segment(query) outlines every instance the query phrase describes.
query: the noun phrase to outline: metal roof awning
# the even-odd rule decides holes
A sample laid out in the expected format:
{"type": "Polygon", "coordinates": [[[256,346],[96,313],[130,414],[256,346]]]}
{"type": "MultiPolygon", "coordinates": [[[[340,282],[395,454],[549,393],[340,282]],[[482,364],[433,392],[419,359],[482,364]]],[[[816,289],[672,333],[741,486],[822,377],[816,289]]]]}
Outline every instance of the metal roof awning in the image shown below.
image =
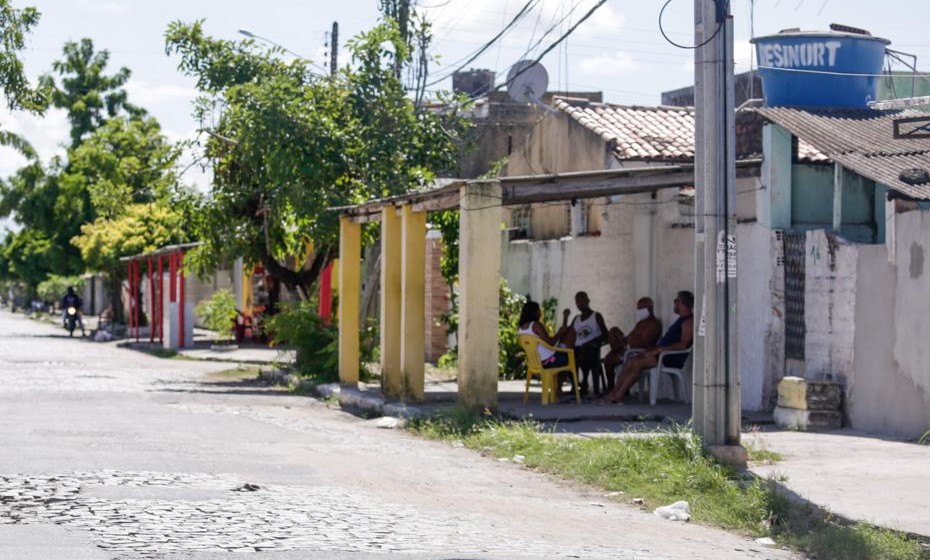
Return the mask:
{"type": "Polygon", "coordinates": [[[836,163],[878,183],[882,184],[910,198],[921,200],[930,200],[930,183],[912,184],[902,181],[900,175],[903,171],[916,168],[930,170],[930,138],[895,136],[895,122],[903,118],[928,117],[927,113],[915,110],[895,110],[881,111],[869,109],[849,110],[811,110],[783,107],[767,107],[757,109],[765,118],[784,128],[796,137],[809,143],[836,163]]]}
{"type": "Polygon", "coordinates": [[[119,258],[120,262],[126,262],[131,261],[164,255],[196,247],[202,244],[201,242],[191,242],[187,243],[165,246],[152,251],[135,255],[123,257],[119,258]]]}
{"type": "MultiPolygon", "coordinates": [[[[692,187],[695,182],[693,164],[682,165],[650,166],[599,171],[575,172],[556,174],[502,177],[494,180],[501,182],[502,194],[501,204],[505,206],[601,197],[606,196],[652,192],[669,188],[692,187]]],[[[461,187],[468,183],[477,183],[483,180],[443,179],[440,187],[428,190],[368,201],[362,204],[328,208],[360,222],[379,221],[382,208],[410,203],[415,211],[439,211],[459,208],[461,187]]],[[[739,177],[759,176],[761,160],[756,159],[737,162],[739,177]]]]}

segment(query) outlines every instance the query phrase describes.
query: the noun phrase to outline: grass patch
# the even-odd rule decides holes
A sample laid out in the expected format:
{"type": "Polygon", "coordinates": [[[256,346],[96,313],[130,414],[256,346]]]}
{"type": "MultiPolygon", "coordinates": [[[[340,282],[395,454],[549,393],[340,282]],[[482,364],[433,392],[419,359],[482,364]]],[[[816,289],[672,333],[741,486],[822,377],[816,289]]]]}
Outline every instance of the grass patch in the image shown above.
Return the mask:
{"type": "Polygon", "coordinates": [[[256,365],[239,365],[239,366],[210,373],[210,377],[215,377],[227,379],[255,379],[261,374],[262,368],[256,365]]]}
{"type": "Polygon", "coordinates": [[[179,356],[179,352],[175,349],[166,348],[160,347],[150,347],[146,348],[138,348],[146,353],[155,357],[169,359],[177,358],[179,356]]]}
{"type": "MultiPolygon", "coordinates": [[[[427,419],[411,419],[407,425],[409,430],[429,438],[462,442],[465,446],[493,456],[511,458],[521,454],[525,466],[588,484],[610,492],[624,492],[625,497],[642,497],[647,507],[653,508],[680,500],[689,501],[694,522],[736,531],[752,537],[770,536],[780,543],[820,558],[843,560],[864,560],[874,558],[893,560],[917,560],[925,558],[919,544],[899,533],[864,524],[846,526],[813,507],[790,500],[773,480],[763,480],[718,463],[704,452],[699,437],[689,429],[676,427],[645,437],[613,438],[583,438],[557,437],[540,431],[538,425],[528,422],[503,422],[492,416],[458,408],[427,419]]],[[[768,452],[760,455],[773,459],[777,454],[768,452]]]]}
{"type": "Polygon", "coordinates": [[[764,447],[757,447],[751,444],[744,443],[747,453],[749,461],[755,463],[764,463],[768,464],[775,463],[783,459],[782,455],[776,452],[770,450],[764,447]]]}

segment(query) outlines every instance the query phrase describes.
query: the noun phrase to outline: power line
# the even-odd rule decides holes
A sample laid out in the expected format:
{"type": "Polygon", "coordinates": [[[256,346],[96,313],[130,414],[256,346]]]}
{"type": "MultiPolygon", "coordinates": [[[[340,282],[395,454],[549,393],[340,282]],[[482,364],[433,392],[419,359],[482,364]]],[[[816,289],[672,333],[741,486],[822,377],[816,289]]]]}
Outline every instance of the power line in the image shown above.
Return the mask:
{"type": "Polygon", "coordinates": [[[470,56],[454,70],[426,84],[426,87],[435,85],[457,72],[463,69],[486,51],[505,34],[537,4],[540,0],[528,0],[524,5],[505,27],[470,56]]]}
{"type": "Polygon", "coordinates": [[[517,72],[501,86],[497,88],[508,87],[517,78],[536,64],[540,62],[543,57],[555,48],[571,35],[576,29],[596,12],[599,8],[605,4],[607,0],[600,0],[564,33],[555,41],[548,46],[531,64],[525,66],[517,72]]]}

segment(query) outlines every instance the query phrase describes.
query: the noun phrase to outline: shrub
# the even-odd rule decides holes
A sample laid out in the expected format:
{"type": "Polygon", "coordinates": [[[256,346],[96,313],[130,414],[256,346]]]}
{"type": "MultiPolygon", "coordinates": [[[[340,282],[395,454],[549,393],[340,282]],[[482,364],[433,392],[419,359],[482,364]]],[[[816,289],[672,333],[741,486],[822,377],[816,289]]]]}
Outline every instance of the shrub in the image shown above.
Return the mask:
{"type": "Polygon", "coordinates": [[[84,279],[78,276],[68,276],[50,275],[48,279],[38,284],[37,289],[37,294],[42,301],[49,302],[59,302],[66,293],[69,286],[73,286],[79,294],[84,287],[84,279]]]}
{"type": "Polygon", "coordinates": [[[228,340],[232,338],[237,312],[235,298],[231,291],[223,289],[217,291],[208,299],[200,301],[195,309],[196,312],[208,329],[215,331],[221,340],[228,340]]]}
{"type": "MultiPolygon", "coordinates": [[[[322,381],[334,381],[338,379],[338,327],[334,321],[327,325],[319,316],[316,302],[311,300],[297,303],[283,304],[283,310],[266,320],[266,328],[276,344],[288,344],[296,349],[295,369],[302,375],[317,377],[322,381]]],[[[361,333],[360,348],[361,366],[374,360],[377,353],[378,328],[374,322],[369,321],[361,333]]],[[[359,377],[364,380],[368,377],[368,370],[362,366],[359,377]]]]}

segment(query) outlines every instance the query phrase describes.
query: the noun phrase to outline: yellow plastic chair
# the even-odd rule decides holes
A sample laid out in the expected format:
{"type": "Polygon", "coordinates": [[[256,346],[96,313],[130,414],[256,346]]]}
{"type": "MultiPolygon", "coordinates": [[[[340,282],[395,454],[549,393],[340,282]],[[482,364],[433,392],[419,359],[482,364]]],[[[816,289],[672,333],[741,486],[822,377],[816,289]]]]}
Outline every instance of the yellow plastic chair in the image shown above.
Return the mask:
{"type": "Polygon", "coordinates": [[[527,369],[524,405],[528,400],[530,382],[533,377],[539,377],[542,385],[542,405],[557,401],[556,391],[558,374],[564,371],[571,372],[577,402],[581,403],[574,353],[572,349],[553,346],[543,341],[536,336],[527,334],[520,334],[517,341],[523,349],[526,356],[527,369]],[[538,352],[539,344],[555,352],[567,353],[568,361],[566,365],[559,367],[543,368],[538,352]]]}

